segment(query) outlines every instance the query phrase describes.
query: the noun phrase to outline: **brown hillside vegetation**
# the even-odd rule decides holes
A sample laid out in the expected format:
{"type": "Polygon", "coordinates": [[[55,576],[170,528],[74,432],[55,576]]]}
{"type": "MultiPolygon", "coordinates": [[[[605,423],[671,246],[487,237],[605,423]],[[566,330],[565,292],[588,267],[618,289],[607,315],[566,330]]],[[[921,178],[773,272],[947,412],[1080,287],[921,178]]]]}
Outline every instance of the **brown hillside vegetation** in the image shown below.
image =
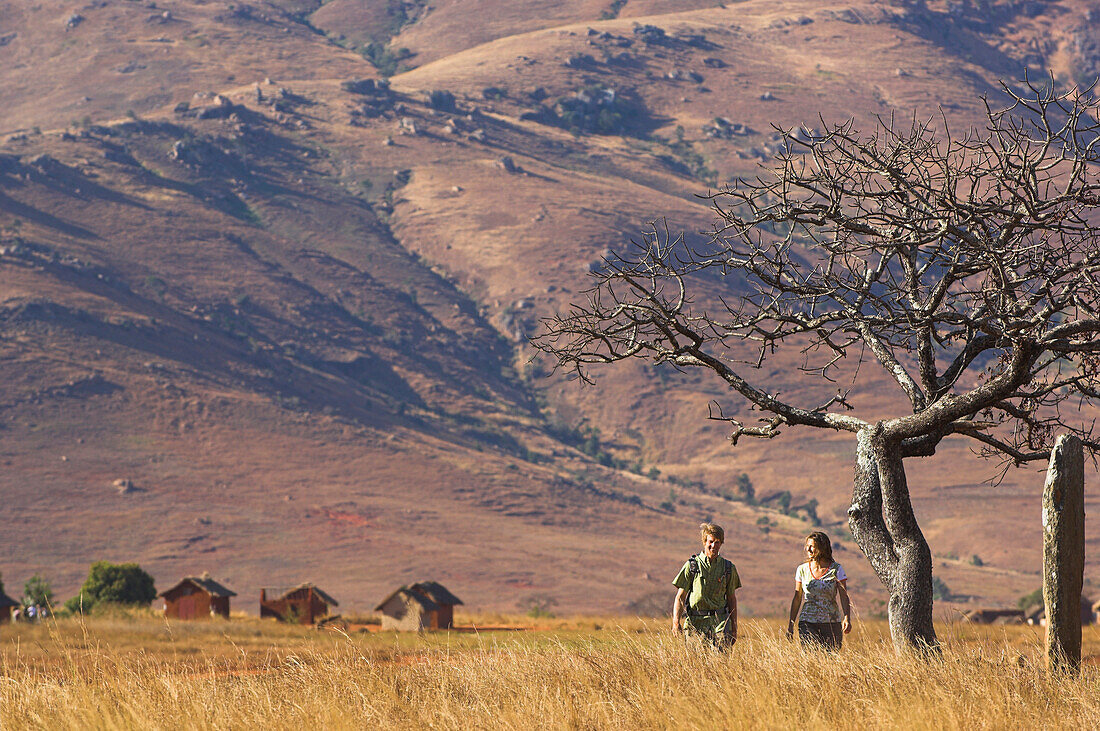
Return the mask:
{"type": "MultiPolygon", "coordinates": [[[[426,578],[442,580],[471,607],[515,610],[549,600],[561,609],[616,612],[670,601],[669,581],[697,542],[694,525],[706,517],[724,523],[745,584],[740,597],[746,613],[781,614],[809,515],[766,500],[788,490],[793,508],[818,500],[817,514],[839,541],[859,612],[877,612],[883,592],[843,528],[854,446],[842,436],[796,432],[731,450],[719,425],[705,420],[707,402],[718,398],[729,414],[742,407],[700,375],[640,365],[609,370],[591,389],[547,373],[525,341],[546,317],[582,295],[587,273],[656,217],[693,236],[711,222],[700,193],[758,168],[777,148],[773,126],[942,111],[959,127],[976,121],[981,94],[1030,65],[1072,82],[1100,68],[1084,3],[994,3],[994,11],[868,2],[509,2],[478,0],[391,4],[355,0],[254,2],[97,0],[78,7],[50,0],[6,9],[0,26],[0,461],[0,512],[8,549],[0,564],[9,587],[41,571],[63,598],[75,591],[92,560],[138,561],[164,585],[206,569],[241,595],[237,606],[254,612],[259,586],[315,581],[350,608],[370,606],[400,583],[426,578]],[[749,505],[734,484],[747,473],[764,505],[749,505]],[[611,105],[606,114],[570,115],[577,102],[611,105]]],[[[983,483],[993,472],[959,442],[910,469],[915,505],[957,609],[968,603],[1009,603],[1040,585],[1039,472],[1013,472],[996,488],[983,483]]],[[[861,373],[860,416],[891,413],[899,404],[883,374],[861,373]]],[[[811,389],[790,360],[761,375],[786,393],[811,389]]],[[[1100,535],[1089,529],[1089,556],[1100,535]]]]}

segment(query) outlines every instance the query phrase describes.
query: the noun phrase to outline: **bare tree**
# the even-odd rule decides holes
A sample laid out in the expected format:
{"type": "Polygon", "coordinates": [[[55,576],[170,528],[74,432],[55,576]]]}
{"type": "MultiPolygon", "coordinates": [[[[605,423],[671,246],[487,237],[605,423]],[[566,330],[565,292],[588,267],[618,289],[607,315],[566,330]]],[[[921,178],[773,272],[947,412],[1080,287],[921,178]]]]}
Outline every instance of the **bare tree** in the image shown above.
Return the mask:
{"type": "Polygon", "coordinates": [[[587,301],[550,320],[535,345],[587,380],[589,365],[638,358],[710,370],[766,417],[752,424],[712,411],[711,417],[732,423],[734,444],[743,436],[772,438],[789,425],[853,432],[856,439],[856,465],[848,525],[889,594],[890,630],[897,648],[934,649],[931,553],[912,510],[903,460],[928,455],[948,436],[973,440],[980,454],[1001,456],[1003,468],[1047,458],[1056,431],[1075,433],[1094,454],[1100,447],[1079,407],[1100,394],[1100,239],[1090,218],[1099,206],[1100,104],[1087,90],[1062,91],[1025,81],[1019,91],[1004,85],[1005,103],[997,106],[984,96],[986,125],[953,135],[945,117],[902,124],[883,119],[867,134],[851,123],[822,125],[824,131],[784,130],[784,148],[764,174],[709,195],[716,215],[716,226],[701,244],[654,225],[630,252],[607,258],[587,301]],[[850,388],[838,387],[837,375],[857,373],[864,358],[877,362],[896,383],[908,405],[897,417],[873,422],[854,415],[850,388]],[[830,388],[817,403],[796,403],[753,379],[760,366],[784,346],[800,351],[804,369],[830,388]]]}

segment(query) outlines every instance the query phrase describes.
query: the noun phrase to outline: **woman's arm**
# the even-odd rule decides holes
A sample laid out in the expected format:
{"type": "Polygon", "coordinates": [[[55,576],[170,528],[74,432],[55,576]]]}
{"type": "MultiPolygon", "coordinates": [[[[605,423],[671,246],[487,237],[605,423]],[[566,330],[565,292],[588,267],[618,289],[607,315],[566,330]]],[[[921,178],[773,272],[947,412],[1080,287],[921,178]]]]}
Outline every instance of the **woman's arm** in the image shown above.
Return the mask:
{"type": "Polygon", "coordinates": [[[788,639],[793,639],[794,626],[797,619],[801,603],[803,590],[801,583],[797,583],[791,604],[788,627],[787,626],[786,635],[788,639]]]}
{"type": "Polygon", "coordinates": [[[846,588],[846,579],[838,581],[838,596],[842,611],[842,628],[845,635],[851,631],[850,612],[850,600],[846,588]]]}
{"type": "Polygon", "coordinates": [[[686,591],[682,588],[678,588],[674,601],[672,613],[672,628],[674,632],[678,632],[681,628],[682,614],[682,609],[686,600],[686,591]]]}

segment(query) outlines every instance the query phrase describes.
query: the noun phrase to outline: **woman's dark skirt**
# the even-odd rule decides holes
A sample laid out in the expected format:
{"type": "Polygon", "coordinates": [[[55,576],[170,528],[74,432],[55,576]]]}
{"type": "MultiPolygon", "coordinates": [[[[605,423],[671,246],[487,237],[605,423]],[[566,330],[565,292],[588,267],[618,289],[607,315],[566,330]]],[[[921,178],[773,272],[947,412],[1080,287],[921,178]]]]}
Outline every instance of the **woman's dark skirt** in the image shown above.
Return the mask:
{"type": "Polygon", "coordinates": [[[842,645],[843,637],[842,624],[838,622],[817,623],[800,621],[798,625],[800,639],[803,645],[833,651],[839,650],[842,645]]]}

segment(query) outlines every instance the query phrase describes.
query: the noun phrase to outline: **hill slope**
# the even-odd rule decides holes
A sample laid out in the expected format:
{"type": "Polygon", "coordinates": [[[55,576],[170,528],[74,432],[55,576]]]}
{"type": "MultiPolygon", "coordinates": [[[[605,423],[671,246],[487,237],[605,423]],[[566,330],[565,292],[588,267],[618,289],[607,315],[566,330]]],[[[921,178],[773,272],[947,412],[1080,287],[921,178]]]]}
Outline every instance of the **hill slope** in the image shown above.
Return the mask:
{"type": "MultiPolygon", "coordinates": [[[[368,607],[397,583],[427,577],[442,580],[473,607],[513,607],[551,599],[564,609],[619,611],[654,601],[694,545],[694,524],[709,516],[728,524],[729,549],[747,579],[742,601],[751,612],[781,613],[809,513],[777,510],[784,490],[795,508],[817,499],[816,513],[840,539],[859,605],[869,612],[882,591],[842,529],[853,445],[842,436],[800,433],[731,450],[705,412],[711,398],[736,409],[716,382],[645,366],[613,368],[591,389],[545,374],[526,342],[542,318],[582,296],[588,270],[656,217],[690,233],[707,228],[711,214],[696,193],[753,170],[776,150],[773,124],[943,110],[961,125],[977,119],[981,94],[1025,64],[1050,66],[1067,78],[1092,68],[1089,15],[1075,3],[996,5],[996,12],[862,3],[757,2],[498,3],[484,0],[396,6],[362,2],[101,2],[79,9],[50,1],[7,14],[0,29],[0,81],[8,92],[0,118],[0,354],[1,516],[9,527],[8,581],[41,570],[63,595],[75,589],[92,559],[139,560],[163,583],[207,569],[249,600],[259,587],[312,579],[352,607],[368,607]],[[749,505],[734,485],[747,473],[764,505],[749,505]]],[[[1039,585],[1039,473],[1013,474],[997,489],[982,484],[989,471],[958,443],[910,469],[915,502],[947,585],[976,601],[1009,601],[1039,585]]],[[[900,403],[881,374],[867,374],[860,415],[890,413],[900,403]]],[[[782,360],[766,378],[784,391],[811,388],[782,360]]]]}

